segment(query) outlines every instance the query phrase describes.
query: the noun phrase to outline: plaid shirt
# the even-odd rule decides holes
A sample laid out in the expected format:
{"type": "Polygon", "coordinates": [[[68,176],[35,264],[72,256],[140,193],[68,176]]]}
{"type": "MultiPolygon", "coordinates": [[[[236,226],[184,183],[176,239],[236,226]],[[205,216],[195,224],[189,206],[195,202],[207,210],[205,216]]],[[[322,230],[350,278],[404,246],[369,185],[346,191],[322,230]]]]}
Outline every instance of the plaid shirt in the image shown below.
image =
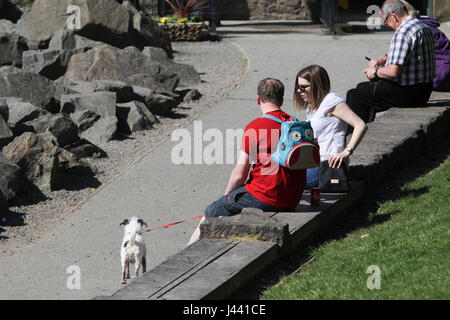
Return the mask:
{"type": "Polygon", "coordinates": [[[412,15],[407,17],[396,31],[390,45],[390,48],[386,64],[387,65],[391,64],[402,65],[401,75],[392,80],[402,85],[412,85],[422,83],[428,83],[432,82],[436,74],[436,67],[434,47],[434,38],[430,29],[418,19],[412,15]]]}

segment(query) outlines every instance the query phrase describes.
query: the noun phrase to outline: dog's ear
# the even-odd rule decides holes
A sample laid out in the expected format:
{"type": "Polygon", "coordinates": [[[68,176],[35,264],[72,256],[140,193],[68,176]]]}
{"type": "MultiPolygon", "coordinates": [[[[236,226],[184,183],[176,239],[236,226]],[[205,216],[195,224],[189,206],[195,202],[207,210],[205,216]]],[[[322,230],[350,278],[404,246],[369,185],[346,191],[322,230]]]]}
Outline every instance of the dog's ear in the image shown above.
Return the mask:
{"type": "Polygon", "coordinates": [[[128,221],[130,220],[126,219],[121,223],[119,224],[122,225],[126,225],[130,222],[128,221]]]}
{"type": "Polygon", "coordinates": [[[143,225],[147,226],[147,225],[142,219],[138,219],[138,222],[142,227],[143,225]]]}

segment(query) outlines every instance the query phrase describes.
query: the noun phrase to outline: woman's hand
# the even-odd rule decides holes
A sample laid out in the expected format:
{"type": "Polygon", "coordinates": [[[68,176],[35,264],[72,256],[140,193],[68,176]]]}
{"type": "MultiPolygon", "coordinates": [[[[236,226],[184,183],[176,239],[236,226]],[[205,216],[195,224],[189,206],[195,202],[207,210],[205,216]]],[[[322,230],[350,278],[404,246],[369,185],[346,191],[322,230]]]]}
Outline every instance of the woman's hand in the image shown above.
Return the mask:
{"type": "Polygon", "coordinates": [[[340,153],[334,155],[329,158],[328,163],[329,167],[333,168],[338,167],[336,168],[340,168],[344,160],[349,157],[350,153],[348,150],[345,150],[340,153]]]}

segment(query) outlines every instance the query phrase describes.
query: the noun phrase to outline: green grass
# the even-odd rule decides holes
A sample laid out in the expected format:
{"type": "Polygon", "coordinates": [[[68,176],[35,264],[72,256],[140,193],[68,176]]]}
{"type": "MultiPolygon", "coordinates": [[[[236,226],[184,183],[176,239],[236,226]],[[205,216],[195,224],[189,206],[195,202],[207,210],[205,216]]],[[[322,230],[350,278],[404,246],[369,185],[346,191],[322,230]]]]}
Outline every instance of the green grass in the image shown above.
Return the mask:
{"type": "Polygon", "coordinates": [[[373,222],[369,227],[352,232],[343,240],[329,242],[312,251],[315,262],[304,267],[302,272],[282,278],[280,282],[263,293],[262,299],[446,299],[450,299],[450,161],[448,157],[445,163],[425,176],[405,186],[399,198],[394,201],[382,203],[377,213],[370,214],[373,222]],[[367,267],[377,265],[381,270],[380,289],[368,289],[367,282],[372,273],[367,273],[367,267]],[[376,225],[374,221],[385,221],[376,225]]]}

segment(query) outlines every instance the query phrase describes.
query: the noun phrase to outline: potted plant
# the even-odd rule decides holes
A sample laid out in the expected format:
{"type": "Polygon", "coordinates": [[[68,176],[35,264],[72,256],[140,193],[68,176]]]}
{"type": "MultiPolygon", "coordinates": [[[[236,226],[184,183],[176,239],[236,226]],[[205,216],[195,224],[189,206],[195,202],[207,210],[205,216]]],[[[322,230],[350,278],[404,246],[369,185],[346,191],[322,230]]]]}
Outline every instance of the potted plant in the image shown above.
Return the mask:
{"type": "Polygon", "coordinates": [[[174,15],[160,18],[159,21],[159,26],[167,32],[171,41],[191,41],[200,40],[201,32],[204,26],[202,19],[199,15],[202,11],[208,7],[204,5],[209,0],[175,0],[176,2],[169,0],[165,0],[174,11],[174,15]]]}

